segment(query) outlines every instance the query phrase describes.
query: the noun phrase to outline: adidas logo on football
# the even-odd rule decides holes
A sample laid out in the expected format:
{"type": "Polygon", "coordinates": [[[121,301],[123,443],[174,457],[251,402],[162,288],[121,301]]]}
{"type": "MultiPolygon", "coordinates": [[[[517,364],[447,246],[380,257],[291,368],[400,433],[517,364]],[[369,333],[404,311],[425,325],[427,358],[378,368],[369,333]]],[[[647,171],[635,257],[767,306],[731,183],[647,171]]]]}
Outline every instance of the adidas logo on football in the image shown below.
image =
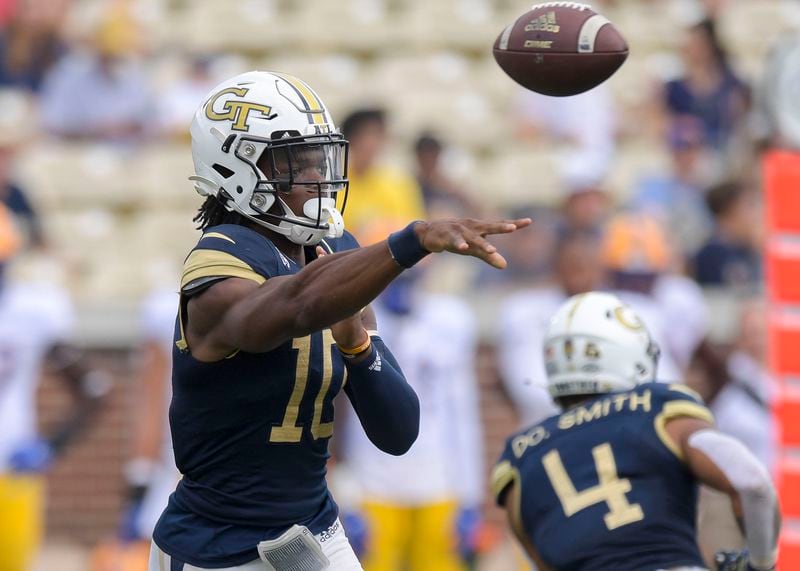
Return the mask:
{"type": "Polygon", "coordinates": [[[558,25],[555,11],[551,11],[541,15],[537,18],[532,20],[526,25],[524,29],[526,32],[535,31],[539,31],[555,33],[560,33],[560,25],[558,25]]]}
{"type": "Polygon", "coordinates": [[[372,364],[367,368],[371,371],[378,372],[382,371],[381,370],[382,362],[380,354],[376,352],[376,357],[372,364]]]}

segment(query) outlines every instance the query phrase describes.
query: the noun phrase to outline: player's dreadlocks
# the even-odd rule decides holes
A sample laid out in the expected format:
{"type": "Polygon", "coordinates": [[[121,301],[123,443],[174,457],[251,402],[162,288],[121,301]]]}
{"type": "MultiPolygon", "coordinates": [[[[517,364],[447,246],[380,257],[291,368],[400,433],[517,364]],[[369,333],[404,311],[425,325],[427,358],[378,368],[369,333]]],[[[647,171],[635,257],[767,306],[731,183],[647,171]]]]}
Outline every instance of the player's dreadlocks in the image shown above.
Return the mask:
{"type": "Polygon", "coordinates": [[[243,224],[246,219],[237,212],[227,210],[223,204],[217,197],[209,196],[201,206],[193,221],[198,223],[197,230],[204,230],[210,227],[222,224],[243,224]]]}

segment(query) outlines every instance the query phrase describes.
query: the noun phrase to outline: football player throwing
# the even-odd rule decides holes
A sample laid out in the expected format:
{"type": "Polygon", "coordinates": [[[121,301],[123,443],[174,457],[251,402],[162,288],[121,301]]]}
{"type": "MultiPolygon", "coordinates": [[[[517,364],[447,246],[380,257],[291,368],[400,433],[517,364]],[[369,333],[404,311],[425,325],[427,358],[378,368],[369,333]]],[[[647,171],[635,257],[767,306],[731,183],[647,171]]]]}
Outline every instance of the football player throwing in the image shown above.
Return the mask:
{"type": "Polygon", "coordinates": [[[196,113],[191,128],[195,189],[207,198],[197,217],[203,234],[184,262],[173,354],[173,394],[169,417],[177,465],[183,477],[155,529],[149,571],[172,569],[361,569],[337,518],[337,508],[325,484],[325,468],[333,425],[333,399],[341,389],[347,394],[370,441],[386,453],[402,455],[415,440],[419,427],[419,403],[393,356],[378,335],[370,302],[399,274],[430,253],[447,251],[477,257],[496,267],[505,267],[505,260],[486,239],[486,235],[513,232],[531,220],[488,222],[473,220],[417,222],[364,249],[344,229],[340,208],[347,196],[347,141],[337,132],[328,110],[305,82],[283,73],[247,72],[217,86],[196,113]]]}

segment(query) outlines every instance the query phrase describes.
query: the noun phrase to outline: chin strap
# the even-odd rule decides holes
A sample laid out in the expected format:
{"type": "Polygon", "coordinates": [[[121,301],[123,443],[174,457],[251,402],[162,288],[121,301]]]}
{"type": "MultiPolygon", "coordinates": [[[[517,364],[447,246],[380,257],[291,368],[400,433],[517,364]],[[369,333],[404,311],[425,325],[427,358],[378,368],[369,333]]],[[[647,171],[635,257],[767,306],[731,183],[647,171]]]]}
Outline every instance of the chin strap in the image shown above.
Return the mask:
{"type": "Polygon", "coordinates": [[[324,238],[337,238],[342,236],[344,231],[344,222],[341,214],[336,207],[335,199],[327,197],[318,199],[314,198],[306,201],[303,207],[303,216],[297,216],[278,195],[275,200],[283,210],[283,215],[279,217],[281,221],[277,224],[266,221],[237,209],[235,210],[250,220],[281,234],[285,236],[294,243],[305,246],[317,244],[324,238]],[[318,228],[310,226],[317,223],[318,218],[322,226],[318,228]]]}
{"type": "Polygon", "coordinates": [[[342,215],[336,208],[327,211],[329,218],[328,222],[329,228],[326,238],[337,238],[342,237],[345,227],[342,215]]]}

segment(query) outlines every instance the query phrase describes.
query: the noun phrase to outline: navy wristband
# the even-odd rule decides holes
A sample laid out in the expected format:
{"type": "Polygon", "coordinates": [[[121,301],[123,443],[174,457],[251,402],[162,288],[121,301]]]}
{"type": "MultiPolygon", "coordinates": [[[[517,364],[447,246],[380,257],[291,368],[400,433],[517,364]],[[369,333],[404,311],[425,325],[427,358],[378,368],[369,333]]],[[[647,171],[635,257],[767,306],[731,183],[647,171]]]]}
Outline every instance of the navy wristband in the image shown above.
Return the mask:
{"type": "Polygon", "coordinates": [[[402,230],[390,234],[388,240],[388,244],[391,256],[400,266],[407,269],[412,267],[431,252],[423,248],[414,230],[414,226],[420,221],[414,221],[407,226],[402,230]]]}

